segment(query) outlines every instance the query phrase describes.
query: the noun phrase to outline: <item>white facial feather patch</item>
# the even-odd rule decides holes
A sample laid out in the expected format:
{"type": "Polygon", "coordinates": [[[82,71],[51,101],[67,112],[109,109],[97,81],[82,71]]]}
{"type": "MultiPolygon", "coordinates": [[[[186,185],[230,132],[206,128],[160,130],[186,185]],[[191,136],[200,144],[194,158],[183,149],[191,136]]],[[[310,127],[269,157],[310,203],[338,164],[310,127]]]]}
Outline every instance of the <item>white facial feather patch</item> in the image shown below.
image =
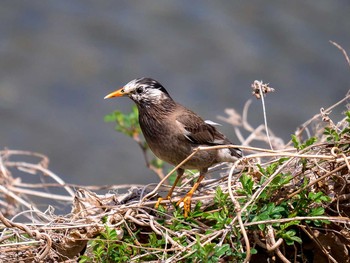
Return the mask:
{"type": "Polygon", "coordinates": [[[147,97],[154,99],[157,99],[158,100],[163,98],[164,94],[163,92],[158,89],[156,89],[148,88],[145,93],[146,93],[147,97]]]}
{"type": "Polygon", "coordinates": [[[134,90],[138,87],[137,82],[139,80],[135,79],[126,84],[123,88],[126,93],[132,92],[134,90]]]}
{"type": "Polygon", "coordinates": [[[159,101],[166,98],[167,96],[165,93],[160,90],[151,86],[148,84],[143,84],[139,83],[140,79],[135,79],[127,83],[123,88],[125,93],[129,95],[133,100],[141,102],[141,101],[146,102],[159,101]],[[138,93],[138,88],[143,88],[142,92],[138,93]]]}

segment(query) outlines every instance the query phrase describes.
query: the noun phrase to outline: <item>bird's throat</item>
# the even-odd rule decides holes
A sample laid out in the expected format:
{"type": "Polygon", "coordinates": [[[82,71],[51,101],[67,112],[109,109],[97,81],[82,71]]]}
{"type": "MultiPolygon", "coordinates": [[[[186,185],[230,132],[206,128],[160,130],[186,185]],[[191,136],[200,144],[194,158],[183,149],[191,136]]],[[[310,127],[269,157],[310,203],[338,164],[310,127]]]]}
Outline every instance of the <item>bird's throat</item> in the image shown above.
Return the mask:
{"type": "Polygon", "coordinates": [[[168,98],[164,98],[157,100],[148,100],[140,101],[137,104],[139,111],[140,112],[149,118],[160,118],[168,116],[171,113],[175,110],[176,106],[176,104],[171,98],[167,97],[168,98]]]}

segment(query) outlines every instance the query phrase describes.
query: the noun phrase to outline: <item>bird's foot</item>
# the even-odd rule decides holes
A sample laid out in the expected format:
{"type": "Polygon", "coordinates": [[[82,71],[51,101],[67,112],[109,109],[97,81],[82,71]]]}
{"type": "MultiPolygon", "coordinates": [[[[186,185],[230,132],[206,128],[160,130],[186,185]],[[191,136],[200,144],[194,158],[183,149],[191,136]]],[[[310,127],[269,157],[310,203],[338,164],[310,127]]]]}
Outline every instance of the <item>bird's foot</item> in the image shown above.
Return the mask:
{"type": "Polygon", "coordinates": [[[165,196],[167,197],[159,197],[157,203],[155,205],[155,209],[159,209],[158,208],[160,204],[163,200],[170,200],[170,196],[165,196]]]}
{"type": "MultiPolygon", "coordinates": [[[[184,214],[184,218],[187,218],[189,213],[191,210],[191,206],[192,194],[190,193],[188,193],[176,203],[176,206],[180,206],[182,202],[183,204],[184,214]]],[[[162,201],[166,200],[170,200],[172,198],[169,196],[165,196],[167,197],[159,197],[157,202],[155,205],[155,209],[159,209],[158,208],[162,201]]]]}
{"type": "Polygon", "coordinates": [[[189,194],[186,195],[177,202],[177,206],[179,206],[182,202],[183,204],[184,214],[184,218],[187,218],[189,213],[191,210],[191,204],[192,194],[187,193],[189,194]]]}

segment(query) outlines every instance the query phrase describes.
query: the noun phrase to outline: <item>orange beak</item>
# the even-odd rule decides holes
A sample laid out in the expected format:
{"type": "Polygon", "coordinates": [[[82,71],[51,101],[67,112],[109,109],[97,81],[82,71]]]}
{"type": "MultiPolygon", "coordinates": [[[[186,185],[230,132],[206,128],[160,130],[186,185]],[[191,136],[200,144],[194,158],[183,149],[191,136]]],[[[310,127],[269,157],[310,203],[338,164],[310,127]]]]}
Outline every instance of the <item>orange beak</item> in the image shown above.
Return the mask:
{"type": "Polygon", "coordinates": [[[103,98],[106,99],[116,97],[120,97],[128,94],[124,91],[124,88],[122,88],[120,89],[110,93],[103,98]]]}

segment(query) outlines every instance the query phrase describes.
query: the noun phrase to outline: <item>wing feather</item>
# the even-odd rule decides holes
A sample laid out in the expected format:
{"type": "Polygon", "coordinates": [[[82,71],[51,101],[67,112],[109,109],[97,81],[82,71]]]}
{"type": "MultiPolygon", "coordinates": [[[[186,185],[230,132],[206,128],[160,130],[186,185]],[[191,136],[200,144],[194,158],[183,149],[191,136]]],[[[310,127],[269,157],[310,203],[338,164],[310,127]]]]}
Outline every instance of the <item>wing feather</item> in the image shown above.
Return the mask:
{"type": "MultiPolygon", "coordinates": [[[[191,111],[187,110],[182,114],[176,117],[177,124],[183,132],[184,137],[189,141],[194,144],[201,145],[206,145],[210,146],[217,145],[225,145],[232,144],[228,138],[216,129],[211,123],[212,122],[207,122],[191,111]]],[[[241,150],[237,149],[230,148],[231,155],[241,157],[241,150]]]]}

